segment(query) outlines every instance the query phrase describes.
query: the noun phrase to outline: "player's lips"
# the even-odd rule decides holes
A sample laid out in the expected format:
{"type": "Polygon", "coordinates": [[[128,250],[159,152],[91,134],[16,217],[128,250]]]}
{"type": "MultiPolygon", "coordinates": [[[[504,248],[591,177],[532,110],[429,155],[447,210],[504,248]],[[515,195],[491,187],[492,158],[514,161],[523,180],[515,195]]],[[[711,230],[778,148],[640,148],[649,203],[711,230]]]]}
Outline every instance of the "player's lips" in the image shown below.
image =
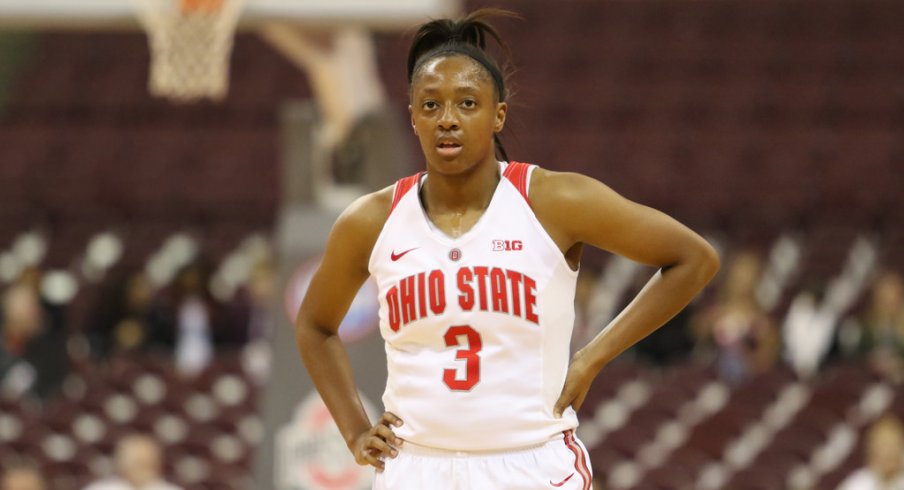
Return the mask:
{"type": "Polygon", "coordinates": [[[450,137],[443,137],[438,140],[436,147],[438,153],[442,156],[451,158],[456,156],[461,153],[463,147],[458,139],[450,137]]]}

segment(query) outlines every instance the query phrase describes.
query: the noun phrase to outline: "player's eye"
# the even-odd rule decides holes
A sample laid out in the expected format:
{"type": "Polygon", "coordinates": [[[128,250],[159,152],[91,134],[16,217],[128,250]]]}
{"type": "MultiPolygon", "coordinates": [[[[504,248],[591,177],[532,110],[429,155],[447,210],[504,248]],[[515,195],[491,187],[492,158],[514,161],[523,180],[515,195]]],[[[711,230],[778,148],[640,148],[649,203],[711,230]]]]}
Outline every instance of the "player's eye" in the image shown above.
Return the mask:
{"type": "Polygon", "coordinates": [[[475,100],[471,99],[464,99],[466,100],[462,101],[462,106],[469,109],[474,108],[475,108],[477,104],[475,100]]]}
{"type": "Polygon", "coordinates": [[[435,101],[430,100],[423,102],[423,108],[427,110],[431,110],[435,109],[439,106],[438,105],[435,101]]]}

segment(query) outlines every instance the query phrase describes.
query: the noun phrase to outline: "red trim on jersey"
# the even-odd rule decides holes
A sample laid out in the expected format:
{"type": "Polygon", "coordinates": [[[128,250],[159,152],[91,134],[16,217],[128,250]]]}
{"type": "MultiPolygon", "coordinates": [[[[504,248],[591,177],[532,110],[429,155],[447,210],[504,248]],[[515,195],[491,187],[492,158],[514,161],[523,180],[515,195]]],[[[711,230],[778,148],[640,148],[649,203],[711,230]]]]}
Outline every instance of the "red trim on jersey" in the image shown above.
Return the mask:
{"type": "Polygon", "coordinates": [[[405,194],[412,188],[416,186],[422,173],[418,173],[399,180],[397,181],[393,197],[390,213],[391,214],[394,209],[405,194]]]}
{"type": "Polygon", "coordinates": [[[525,163],[517,162],[510,162],[507,166],[503,173],[504,177],[510,180],[530,206],[530,201],[528,197],[528,172],[530,165],[525,163]]]}
{"type": "Polygon", "coordinates": [[[564,435],[564,441],[566,445],[572,452],[575,456],[575,462],[574,466],[576,470],[581,476],[583,480],[583,485],[582,490],[591,490],[592,479],[590,471],[587,465],[586,456],[581,446],[575,440],[573,430],[563,431],[564,435]]]}

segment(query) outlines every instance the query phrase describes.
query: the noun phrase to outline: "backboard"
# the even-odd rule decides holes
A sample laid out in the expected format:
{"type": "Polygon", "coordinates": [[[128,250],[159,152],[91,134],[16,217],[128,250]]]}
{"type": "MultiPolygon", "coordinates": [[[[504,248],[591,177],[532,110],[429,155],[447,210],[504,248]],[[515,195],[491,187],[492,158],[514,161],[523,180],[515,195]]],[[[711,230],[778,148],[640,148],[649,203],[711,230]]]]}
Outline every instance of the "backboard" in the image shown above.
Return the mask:
{"type": "MultiPolygon", "coordinates": [[[[454,14],[460,11],[461,0],[247,0],[240,19],[240,28],[252,28],[271,22],[290,22],[300,24],[330,25],[356,23],[374,28],[391,30],[409,27],[427,18],[454,14]]],[[[0,28],[59,29],[68,28],[79,29],[140,29],[136,16],[136,2],[127,0],[4,0],[0,4],[0,28]]]]}

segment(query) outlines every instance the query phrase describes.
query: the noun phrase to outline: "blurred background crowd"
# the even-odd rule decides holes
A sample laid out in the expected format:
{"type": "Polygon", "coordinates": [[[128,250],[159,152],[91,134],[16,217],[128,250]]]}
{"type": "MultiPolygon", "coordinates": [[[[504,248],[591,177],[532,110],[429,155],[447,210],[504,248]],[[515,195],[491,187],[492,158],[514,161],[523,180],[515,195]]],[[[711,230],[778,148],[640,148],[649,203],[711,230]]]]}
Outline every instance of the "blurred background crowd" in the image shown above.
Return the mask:
{"type": "Polygon", "coordinates": [[[123,270],[102,281],[89,304],[84,306],[83,317],[75,319],[69,310],[69,301],[61,302],[54,295],[54,288],[71,289],[71,285],[55,285],[43,275],[39,266],[30,266],[3,290],[0,355],[0,375],[2,390],[7,397],[49,400],[58,395],[69,373],[74,369],[100,364],[117,357],[142,356],[166,358],[180,375],[191,377],[204,370],[217,353],[237,352],[265,341],[276,286],[268,250],[263,249],[264,256],[248,270],[248,283],[228,301],[216,300],[211,290],[211,270],[202,260],[195,260],[179,269],[165,289],[156,286],[145,270],[123,270]]]}

